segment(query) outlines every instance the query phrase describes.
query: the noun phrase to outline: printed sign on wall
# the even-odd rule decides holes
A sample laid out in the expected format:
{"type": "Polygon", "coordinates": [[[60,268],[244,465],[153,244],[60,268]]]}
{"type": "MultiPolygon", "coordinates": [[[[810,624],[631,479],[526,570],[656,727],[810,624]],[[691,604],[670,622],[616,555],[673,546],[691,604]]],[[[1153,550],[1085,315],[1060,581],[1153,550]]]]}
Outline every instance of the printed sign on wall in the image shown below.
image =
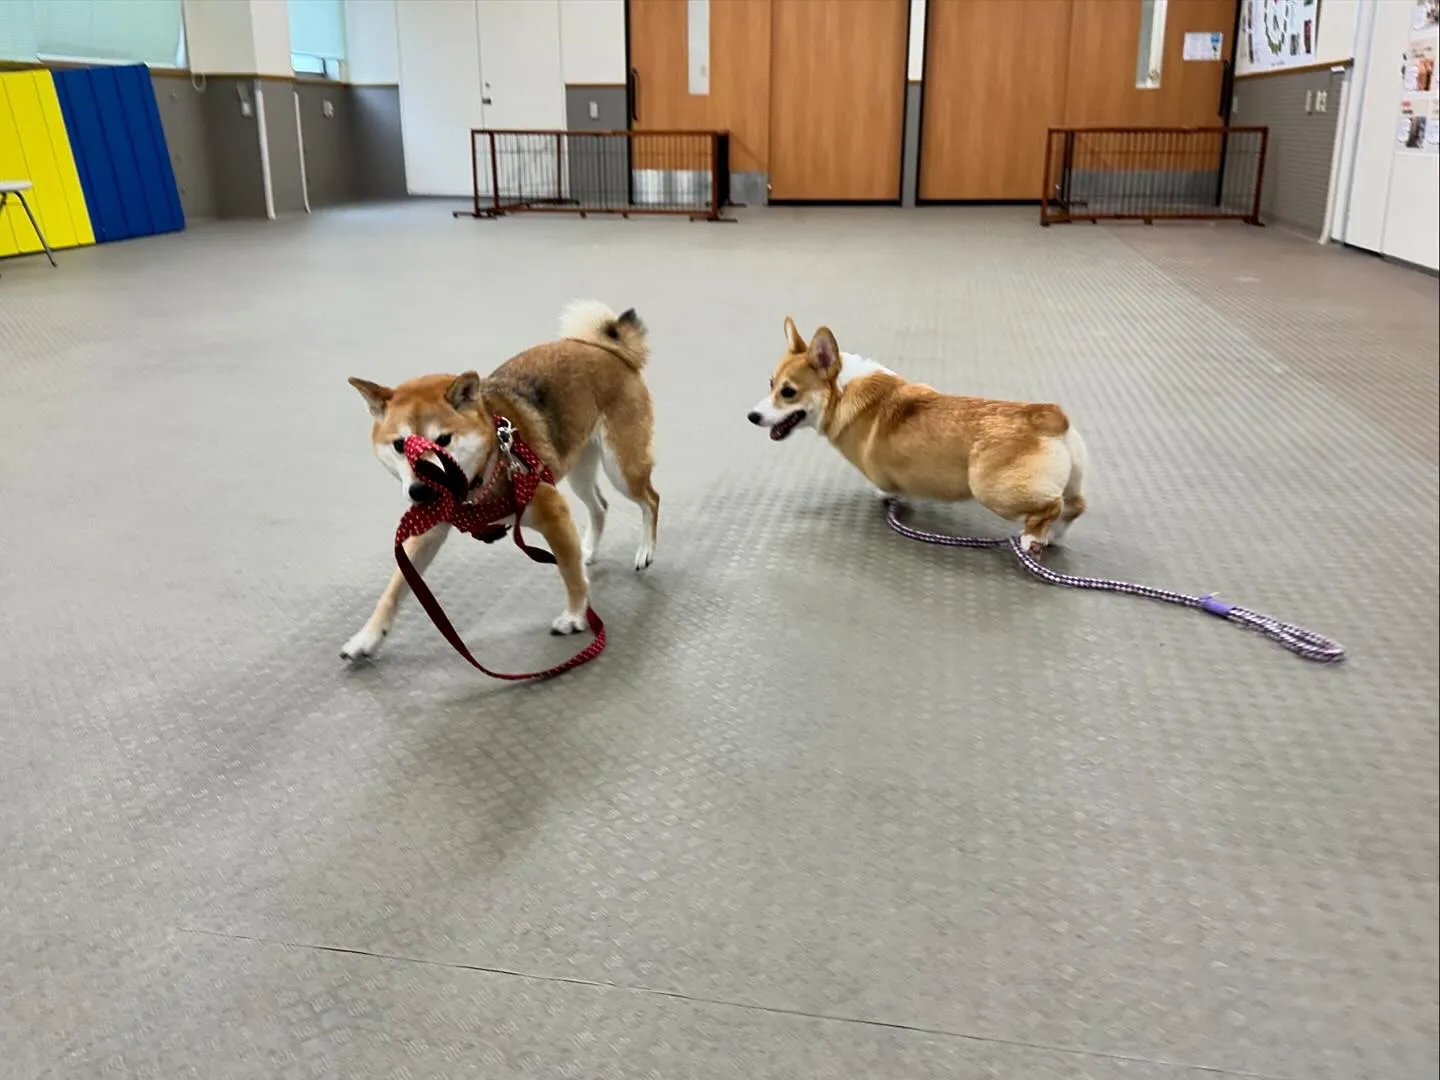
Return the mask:
{"type": "Polygon", "coordinates": [[[1402,152],[1429,154],[1440,152],[1440,82],[1436,76],[1437,45],[1440,41],[1440,0],[1417,0],[1412,13],[1411,28],[1401,72],[1403,91],[1395,138],[1402,152]]]}
{"type": "Polygon", "coordinates": [[[1187,32],[1184,36],[1182,57],[1184,61],[1218,61],[1222,59],[1224,35],[1219,32],[1187,32]]]}
{"type": "Polygon", "coordinates": [[[1319,0],[1244,0],[1241,12],[1241,37],[1244,42],[1250,64],[1257,69],[1272,69],[1315,64],[1318,33],[1319,0]]]}

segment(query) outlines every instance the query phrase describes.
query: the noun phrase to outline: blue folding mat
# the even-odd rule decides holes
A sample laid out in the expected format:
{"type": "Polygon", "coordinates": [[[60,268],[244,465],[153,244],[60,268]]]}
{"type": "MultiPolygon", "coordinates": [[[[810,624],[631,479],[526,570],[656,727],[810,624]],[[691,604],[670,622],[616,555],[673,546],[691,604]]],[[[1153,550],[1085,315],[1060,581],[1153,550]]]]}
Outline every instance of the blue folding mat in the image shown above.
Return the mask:
{"type": "Polygon", "coordinates": [[[185,229],[185,220],[149,71],[145,65],[55,70],[54,80],[96,240],[101,243],[185,229]]]}

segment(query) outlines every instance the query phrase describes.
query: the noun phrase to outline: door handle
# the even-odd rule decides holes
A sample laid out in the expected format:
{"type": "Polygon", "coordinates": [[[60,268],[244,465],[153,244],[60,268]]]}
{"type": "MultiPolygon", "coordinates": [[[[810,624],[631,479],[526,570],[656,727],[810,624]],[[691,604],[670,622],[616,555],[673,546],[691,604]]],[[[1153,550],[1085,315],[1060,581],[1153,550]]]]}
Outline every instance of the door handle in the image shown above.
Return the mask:
{"type": "Polygon", "coordinates": [[[630,120],[633,124],[638,121],[639,74],[637,68],[631,67],[629,74],[630,120]]]}
{"type": "Polygon", "coordinates": [[[1235,71],[1233,63],[1229,60],[1223,61],[1220,95],[1217,112],[1223,123],[1228,125],[1229,121],[1228,115],[1233,93],[1235,71]]]}

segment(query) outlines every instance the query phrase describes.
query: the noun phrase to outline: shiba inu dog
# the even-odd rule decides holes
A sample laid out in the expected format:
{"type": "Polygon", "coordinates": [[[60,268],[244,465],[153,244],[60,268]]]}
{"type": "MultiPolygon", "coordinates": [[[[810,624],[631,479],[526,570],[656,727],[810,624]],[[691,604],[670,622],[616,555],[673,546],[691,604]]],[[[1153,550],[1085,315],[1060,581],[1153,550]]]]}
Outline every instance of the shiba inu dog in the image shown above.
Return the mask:
{"type": "MultiPolygon", "coordinates": [[[[555,634],[575,633],[587,628],[588,580],[585,568],[593,560],[604,529],[608,505],[598,486],[598,473],[603,469],[613,486],[640,507],[644,532],[633,562],[637,571],[651,566],[655,550],[660,499],[651,482],[653,405],[641,373],[648,359],[645,327],[633,309],[618,315],[597,301],[578,301],[562,313],[559,339],[524,351],[484,378],[472,371],[459,375],[426,375],[389,388],[355,377],[349,380],[365,399],[373,420],[373,452],[401,484],[407,499],[418,502],[433,497],[433,490],[415,476],[404,455],[405,437],[418,434],[444,448],[470,478],[472,494],[503,495],[510,481],[496,437],[495,418],[504,417],[559,481],[565,478],[587,511],[588,527],[583,542],[577,532],[567,500],[556,488],[542,483],[523,515],[522,525],[540,532],[554,555],[566,592],[566,607],[550,626],[555,634]]],[[[407,586],[398,571],[393,574],[368,621],[342,648],[341,657],[354,661],[374,655],[386,636],[407,586]]],[[[444,524],[406,543],[407,554],[421,573],[431,563],[451,528],[444,524]]]]}
{"type": "Polygon", "coordinates": [[[822,326],[807,345],[788,316],[784,325],[786,350],[771,375],[770,392],[747,415],[751,423],[768,429],[772,440],[781,441],[803,426],[817,429],[885,496],[957,502],[973,498],[1003,518],[1021,523],[1023,549],[1035,552],[1056,541],[1085,510],[1083,485],[1087,462],[1085,443],[1059,406],[948,395],[921,384],[912,383],[871,360],[841,352],[832,331],[822,326]]]}

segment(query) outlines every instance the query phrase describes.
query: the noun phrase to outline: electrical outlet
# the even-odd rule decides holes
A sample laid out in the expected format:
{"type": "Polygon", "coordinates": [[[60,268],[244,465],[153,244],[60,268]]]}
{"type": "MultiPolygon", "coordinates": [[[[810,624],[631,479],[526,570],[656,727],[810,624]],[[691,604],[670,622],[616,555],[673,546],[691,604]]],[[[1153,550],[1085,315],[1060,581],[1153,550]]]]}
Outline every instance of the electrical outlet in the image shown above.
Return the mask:
{"type": "Polygon", "coordinates": [[[599,113],[598,102],[591,100],[588,104],[588,111],[589,119],[594,120],[599,120],[599,113]]]}
{"type": "Polygon", "coordinates": [[[329,119],[333,119],[335,112],[334,103],[328,99],[323,102],[322,111],[324,118],[329,119]]]}
{"type": "Polygon", "coordinates": [[[1315,92],[1315,110],[1318,114],[1327,112],[1328,96],[1328,91],[1320,90],[1315,92]]]}
{"type": "Polygon", "coordinates": [[[1305,114],[1311,114],[1314,110],[1314,92],[1308,89],[1305,94],[1304,107],[1305,114]]]}

